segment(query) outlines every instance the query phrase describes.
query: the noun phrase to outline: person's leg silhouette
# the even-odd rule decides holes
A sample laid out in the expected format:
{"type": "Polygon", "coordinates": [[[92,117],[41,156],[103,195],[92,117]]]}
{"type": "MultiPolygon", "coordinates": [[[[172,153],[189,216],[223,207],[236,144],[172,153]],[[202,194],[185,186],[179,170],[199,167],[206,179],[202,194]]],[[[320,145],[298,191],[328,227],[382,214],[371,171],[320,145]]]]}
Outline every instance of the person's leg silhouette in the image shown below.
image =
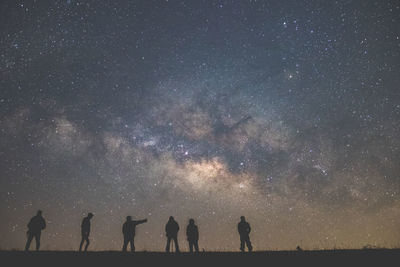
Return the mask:
{"type": "Polygon", "coordinates": [[[247,237],[246,240],[246,245],[250,253],[252,250],[252,245],[249,237],[247,237]]]}
{"type": "Polygon", "coordinates": [[[193,241],[189,240],[188,243],[189,241],[189,251],[192,252],[193,252],[193,241]]]}
{"type": "Polygon", "coordinates": [[[244,252],[245,246],[245,238],[242,236],[240,236],[240,249],[243,253],[244,252]]]}
{"type": "Polygon", "coordinates": [[[88,236],[86,236],[85,241],[86,241],[85,252],[86,252],[90,243],[88,236]]]}
{"type": "Polygon", "coordinates": [[[28,233],[28,236],[25,248],[25,251],[28,251],[32,240],[33,239],[33,235],[32,233],[28,233]]]}
{"type": "Polygon", "coordinates": [[[36,247],[36,251],[39,251],[40,247],[40,238],[41,234],[40,232],[35,234],[36,247]]]}
{"type": "Polygon", "coordinates": [[[167,239],[166,252],[170,252],[170,243],[172,238],[171,237],[167,237],[167,239]]]}
{"type": "Polygon", "coordinates": [[[133,238],[130,240],[131,252],[135,252],[134,238],[133,240],[133,238]]]}
{"type": "Polygon", "coordinates": [[[79,248],[79,252],[81,252],[84,241],[84,237],[82,235],[80,244],[79,248]]]}
{"type": "Polygon", "coordinates": [[[125,252],[127,251],[127,246],[129,242],[129,239],[125,237],[124,236],[124,241],[122,251],[125,252]]]}
{"type": "Polygon", "coordinates": [[[175,252],[179,252],[179,247],[177,237],[178,236],[174,236],[173,238],[175,245],[175,252]]]}

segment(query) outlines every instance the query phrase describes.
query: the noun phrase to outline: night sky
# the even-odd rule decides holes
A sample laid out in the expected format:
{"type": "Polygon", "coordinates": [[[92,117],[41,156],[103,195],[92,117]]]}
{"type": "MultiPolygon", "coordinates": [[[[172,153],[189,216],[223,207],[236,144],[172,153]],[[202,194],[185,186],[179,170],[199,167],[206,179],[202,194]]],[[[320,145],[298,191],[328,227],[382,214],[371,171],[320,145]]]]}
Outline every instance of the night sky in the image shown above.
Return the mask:
{"type": "Polygon", "coordinates": [[[200,229],[199,250],[239,250],[239,238],[236,226],[243,214],[253,229],[250,235],[255,250],[295,249],[298,244],[305,249],[381,247],[400,247],[400,1],[371,1],[200,1],[76,1],[22,1],[2,0],[0,7],[0,249],[24,249],[28,220],[41,208],[48,225],[42,234],[42,249],[75,250],[79,247],[81,219],[89,212],[93,213],[90,250],[121,250],[123,241],[121,226],[128,214],[137,219],[148,219],[148,223],[137,226],[136,250],[164,251],[166,241],[164,228],[169,216],[173,215],[180,225],[179,239],[183,250],[188,250],[184,232],[189,218],[194,218],[200,229]]]}

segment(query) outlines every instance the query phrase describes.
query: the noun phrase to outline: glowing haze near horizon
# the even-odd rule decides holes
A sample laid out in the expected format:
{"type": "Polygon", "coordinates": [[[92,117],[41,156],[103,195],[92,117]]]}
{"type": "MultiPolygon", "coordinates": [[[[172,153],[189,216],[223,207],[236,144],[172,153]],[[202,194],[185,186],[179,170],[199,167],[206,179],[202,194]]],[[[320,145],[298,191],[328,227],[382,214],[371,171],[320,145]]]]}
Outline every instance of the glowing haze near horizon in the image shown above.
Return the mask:
{"type": "Polygon", "coordinates": [[[54,250],[77,249],[80,241],[80,222],[87,212],[93,212],[90,250],[119,250],[122,246],[121,228],[127,214],[136,219],[148,218],[148,223],[137,227],[136,250],[165,250],[164,225],[172,214],[180,225],[179,239],[183,250],[187,250],[184,230],[190,217],[199,225],[201,250],[239,250],[239,241],[236,226],[242,214],[252,225],[251,239],[256,250],[275,249],[293,249],[298,245],[306,249],[327,248],[398,247],[400,238],[400,22],[400,1],[84,1],[68,0],[63,1],[1,1],[0,6],[0,237],[0,249],[23,249],[26,239],[26,224],[38,209],[42,210],[48,226],[42,234],[42,248],[54,250]]]}

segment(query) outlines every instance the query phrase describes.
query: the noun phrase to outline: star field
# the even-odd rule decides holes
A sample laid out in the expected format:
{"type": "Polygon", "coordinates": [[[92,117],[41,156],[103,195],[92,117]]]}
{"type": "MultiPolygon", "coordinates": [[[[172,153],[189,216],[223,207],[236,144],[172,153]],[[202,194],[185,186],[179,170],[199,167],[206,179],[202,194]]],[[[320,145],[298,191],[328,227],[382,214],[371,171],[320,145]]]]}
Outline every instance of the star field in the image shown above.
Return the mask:
{"type": "Polygon", "coordinates": [[[127,214],[135,220],[147,218],[148,222],[137,227],[136,250],[163,251],[166,243],[164,227],[170,215],[174,216],[181,228],[178,236],[182,249],[188,251],[184,231],[190,217],[194,218],[200,231],[199,250],[239,250],[239,239],[236,226],[243,214],[253,229],[250,235],[255,250],[295,249],[298,245],[306,249],[381,247],[399,247],[400,231],[400,2],[396,1],[167,1],[5,1],[0,2],[0,220],[0,249],[22,249],[26,239],[26,224],[39,208],[48,224],[42,235],[42,248],[53,250],[76,250],[79,244],[81,219],[89,212],[93,213],[90,250],[121,250],[123,241],[121,228],[127,214]]]}

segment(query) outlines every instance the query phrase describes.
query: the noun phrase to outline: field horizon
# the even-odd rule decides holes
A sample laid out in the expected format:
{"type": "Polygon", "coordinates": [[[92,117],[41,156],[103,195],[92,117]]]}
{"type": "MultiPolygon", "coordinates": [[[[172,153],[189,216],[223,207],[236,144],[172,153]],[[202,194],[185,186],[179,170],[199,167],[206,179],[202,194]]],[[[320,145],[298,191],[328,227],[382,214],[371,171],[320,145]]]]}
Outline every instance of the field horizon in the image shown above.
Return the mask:
{"type": "Polygon", "coordinates": [[[146,251],[133,252],[110,251],[90,251],[86,252],[68,251],[22,251],[12,250],[6,251],[4,250],[0,251],[1,262],[13,263],[13,266],[32,265],[40,264],[42,266],[53,266],[60,263],[70,265],[80,266],[87,265],[101,265],[108,266],[111,264],[136,264],[150,266],[159,266],[159,264],[180,266],[197,265],[241,265],[253,264],[262,262],[270,264],[289,265],[302,265],[334,263],[344,263],[348,264],[354,262],[358,264],[382,264],[380,263],[400,259],[400,248],[395,249],[359,249],[323,250],[281,251],[228,252],[207,252],[191,253],[187,252],[173,253],[146,251]]]}

